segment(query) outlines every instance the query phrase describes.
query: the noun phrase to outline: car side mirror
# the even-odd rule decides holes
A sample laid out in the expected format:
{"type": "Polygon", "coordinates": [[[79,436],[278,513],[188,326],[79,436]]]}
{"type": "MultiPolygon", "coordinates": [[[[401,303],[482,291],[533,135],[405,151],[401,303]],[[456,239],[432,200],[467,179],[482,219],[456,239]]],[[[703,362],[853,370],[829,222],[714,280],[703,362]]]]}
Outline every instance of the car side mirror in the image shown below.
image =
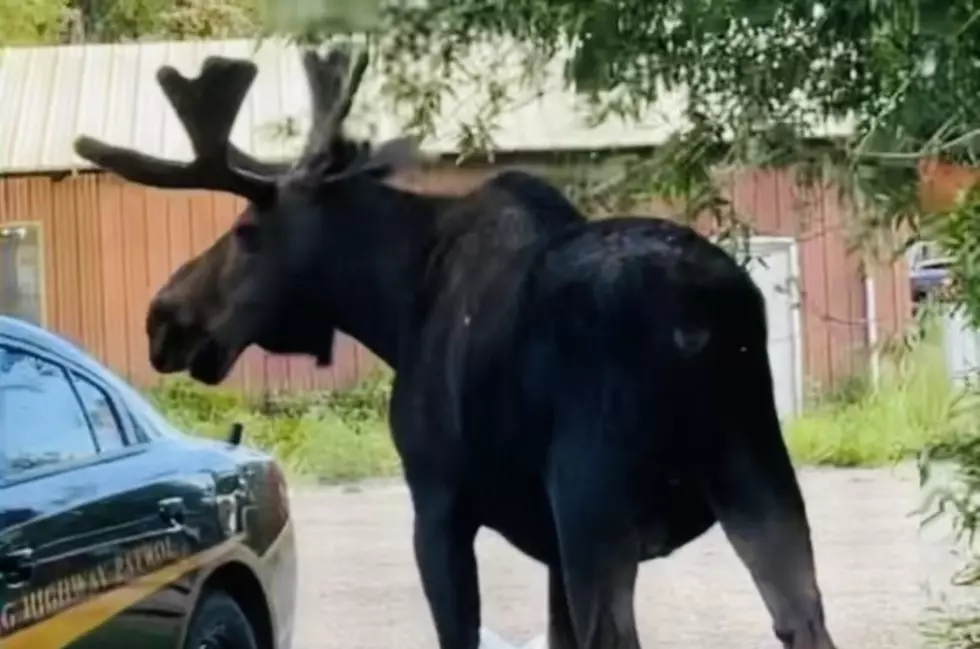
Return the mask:
{"type": "Polygon", "coordinates": [[[243,437],[244,427],[240,422],[233,422],[231,425],[228,438],[229,443],[235,446],[239,445],[243,437]]]}

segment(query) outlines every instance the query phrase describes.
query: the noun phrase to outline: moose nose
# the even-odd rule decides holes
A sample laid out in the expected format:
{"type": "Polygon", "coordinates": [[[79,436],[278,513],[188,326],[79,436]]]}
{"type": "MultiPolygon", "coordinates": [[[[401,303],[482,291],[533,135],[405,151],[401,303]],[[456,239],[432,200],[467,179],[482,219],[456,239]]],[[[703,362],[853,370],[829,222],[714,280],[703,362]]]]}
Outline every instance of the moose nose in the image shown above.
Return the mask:
{"type": "Polygon", "coordinates": [[[146,324],[146,333],[152,338],[156,337],[160,331],[165,330],[168,325],[175,321],[176,311],[171,303],[158,298],[154,298],[148,306],[146,324]]]}
{"type": "Polygon", "coordinates": [[[175,343],[181,338],[180,333],[181,326],[179,306],[172,301],[156,298],[151,301],[147,311],[146,328],[149,345],[150,360],[155,369],[162,372],[171,369],[169,359],[173,354],[168,354],[175,343]]]}

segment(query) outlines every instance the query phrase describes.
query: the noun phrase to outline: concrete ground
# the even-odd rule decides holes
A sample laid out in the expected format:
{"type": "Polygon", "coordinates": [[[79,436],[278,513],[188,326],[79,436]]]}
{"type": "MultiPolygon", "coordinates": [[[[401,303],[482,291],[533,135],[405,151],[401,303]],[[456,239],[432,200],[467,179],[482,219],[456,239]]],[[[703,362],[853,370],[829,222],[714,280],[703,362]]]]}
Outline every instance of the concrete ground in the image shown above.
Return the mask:
{"type": "MultiPolygon", "coordinates": [[[[917,649],[923,645],[916,626],[930,600],[924,587],[944,587],[956,563],[942,529],[919,533],[919,517],[912,512],[920,504],[920,490],[912,467],[891,470],[803,470],[800,475],[813,529],[819,579],[824,595],[829,627],[840,649],[917,649]]],[[[411,507],[403,485],[389,483],[355,488],[297,488],[293,498],[300,558],[299,609],[294,649],[437,649],[435,635],[414,563],[411,546],[411,507]]],[[[750,580],[717,526],[704,536],[665,560],[646,563],[641,571],[635,608],[645,647],[667,649],[729,648],[734,649],[778,649],[766,612],[750,580]]],[[[546,571],[492,532],[482,531],[478,546],[484,625],[515,644],[523,644],[545,629],[546,571]]]]}

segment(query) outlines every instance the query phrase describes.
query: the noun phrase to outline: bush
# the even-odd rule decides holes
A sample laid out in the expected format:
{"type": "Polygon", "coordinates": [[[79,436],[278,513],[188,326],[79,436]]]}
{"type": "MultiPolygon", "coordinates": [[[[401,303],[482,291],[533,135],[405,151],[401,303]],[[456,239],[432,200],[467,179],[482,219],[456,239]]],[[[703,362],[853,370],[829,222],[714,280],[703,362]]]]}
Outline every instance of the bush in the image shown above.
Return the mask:
{"type": "MultiPolygon", "coordinates": [[[[975,423],[967,431],[950,439],[928,445],[919,456],[920,484],[927,489],[922,511],[924,527],[938,523],[951,529],[962,563],[950,582],[955,588],[951,598],[944,593],[941,600],[930,607],[923,625],[926,646],[947,649],[975,649],[980,646],[980,555],[976,543],[980,522],[980,431],[975,423]]],[[[980,392],[976,381],[967,390],[962,407],[976,423],[980,413],[978,409],[980,392]]]]}
{"type": "Polygon", "coordinates": [[[921,512],[924,516],[923,526],[942,521],[951,527],[963,563],[950,581],[957,593],[942,593],[942,598],[928,608],[922,627],[926,646],[944,649],[976,649],[980,644],[980,559],[974,539],[980,525],[980,504],[977,497],[980,492],[980,434],[976,432],[968,436],[927,449],[919,463],[921,483],[932,483],[921,512]],[[933,481],[937,460],[952,461],[953,472],[933,481]]]}
{"type": "Polygon", "coordinates": [[[275,394],[256,399],[229,389],[203,387],[186,378],[168,379],[148,392],[149,397],[175,425],[188,432],[225,440],[233,422],[241,422],[245,428],[245,443],[274,454],[296,477],[308,477],[327,482],[350,480],[368,477],[399,474],[399,461],[390,439],[386,422],[387,397],[390,391],[390,376],[379,374],[346,391],[294,394],[275,394]]]}

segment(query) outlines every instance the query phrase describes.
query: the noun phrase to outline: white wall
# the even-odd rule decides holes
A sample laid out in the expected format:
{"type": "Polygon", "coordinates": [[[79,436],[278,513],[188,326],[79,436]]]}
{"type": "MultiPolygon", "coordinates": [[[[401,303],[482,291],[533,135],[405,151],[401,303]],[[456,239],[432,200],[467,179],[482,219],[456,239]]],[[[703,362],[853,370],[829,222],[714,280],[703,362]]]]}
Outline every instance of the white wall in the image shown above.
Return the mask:
{"type": "Polygon", "coordinates": [[[960,381],[977,372],[980,367],[980,333],[969,327],[968,322],[961,310],[954,313],[948,311],[942,316],[943,330],[943,344],[947,369],[952,379],[956,381],[960,381]]]}

